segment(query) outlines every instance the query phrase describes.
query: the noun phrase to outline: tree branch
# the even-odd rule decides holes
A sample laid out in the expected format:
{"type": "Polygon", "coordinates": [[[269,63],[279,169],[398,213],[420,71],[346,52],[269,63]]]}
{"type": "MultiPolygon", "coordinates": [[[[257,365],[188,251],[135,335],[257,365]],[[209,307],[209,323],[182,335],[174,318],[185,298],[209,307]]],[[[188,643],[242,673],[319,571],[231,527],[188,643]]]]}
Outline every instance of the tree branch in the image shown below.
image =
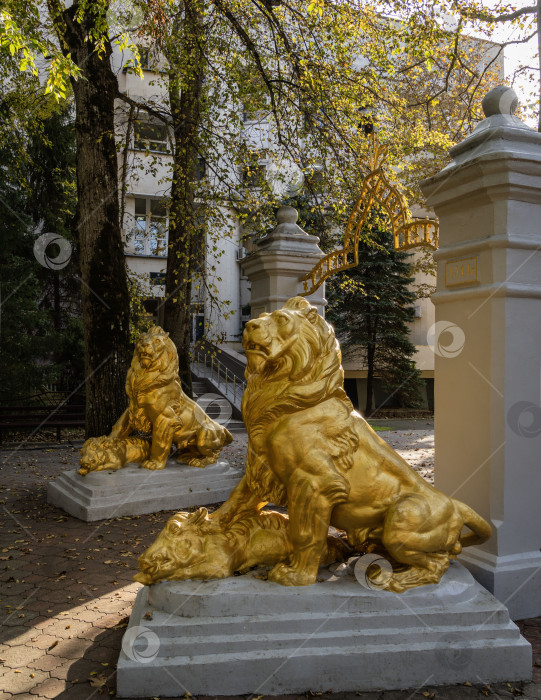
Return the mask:
{"type": "Polygon", "coordinates": [[[537,6],[533,6],[517,9],[516,11],[499,15],[494,15],[488,12],[482,11],[476,11],[469,9],[463,9],[458,6],[456,7],[460,15],[465,19],[476,19],[491,23],[512,21],[522,16],[534,14],[537,12],[537,6]]]}

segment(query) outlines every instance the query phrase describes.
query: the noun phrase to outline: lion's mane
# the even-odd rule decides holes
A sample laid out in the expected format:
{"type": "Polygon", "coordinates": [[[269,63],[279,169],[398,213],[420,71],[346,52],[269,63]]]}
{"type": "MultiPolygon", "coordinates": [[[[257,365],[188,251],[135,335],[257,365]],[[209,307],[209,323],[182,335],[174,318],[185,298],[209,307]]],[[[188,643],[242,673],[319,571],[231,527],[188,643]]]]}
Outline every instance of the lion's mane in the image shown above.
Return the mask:
{"type": "MultiPolygon", "coordinates": [[[[178,384],[179,396],[181,391],[181,385],[178,377],[179,367],[179,362],[176,348],[168,333],[158,326],[154,326],[146,333],[141,336],[136,345],[130,368],[127,373],[126,386],[126,392],[130,400],[130,411],[132,399],[139,394],[143,394],[151,390],[174,382],[178,384]],[[141,362],[141,351],[143,347],[147,348],[152,347],[153,357],[150,367],[144,368],[141,362]]],[[[132,415],[132,423],[136,426],[137,430],[148,433],[152,432],[152,425],[142,411],[137,411],[137,415],[132,415]]]]}
{"type": "Polygon", "coordinates": [[[111,460],[111,454],[120,461],[121,452],[115,442],[104,436],[103,437],[89,438],[84,444],[81,451],[85,462],[90,466],[94,468],[111,460]]]}
{"type": "MultiPolygon", "coordinates": [[[[303,297],[293,297],[282,308],[295,322],[293,331],[288,338],[286,351],[275,358],[270,358],[256,371],[246,370],[247,386],[242,399],[242,414],[249,436],[246,476],[251,489],[263,498],[278,505],[287,506],[286,487],[275,476],[268,464],[263,446],[264,438],[273,424],[285,415],[314,407],[331,398],[340,400],[348,414],[354,409],[343,387],[344,374],[341,363],[341,351],[332,326],[326,322],[303,297]]],[[[358,444],[358,437],[353,429],[348,429],[338,434],[329,436],[329,447],[341,471],[346,471],[351,467],[352,455],[358,444]]]]}

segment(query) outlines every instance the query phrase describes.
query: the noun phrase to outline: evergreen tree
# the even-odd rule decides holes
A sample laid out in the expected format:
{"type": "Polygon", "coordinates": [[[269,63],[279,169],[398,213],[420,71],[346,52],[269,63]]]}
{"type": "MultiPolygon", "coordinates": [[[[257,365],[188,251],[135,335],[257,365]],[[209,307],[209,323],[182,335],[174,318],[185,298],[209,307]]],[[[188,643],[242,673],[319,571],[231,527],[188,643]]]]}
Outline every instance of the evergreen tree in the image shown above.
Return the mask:
{"type": "Polygon", "coordinates": [[[359,263],[357,267],[337,274],[328,281],[327,294],[329,300],[328,319],[335,327],[345,355],[353,354],[367,371],[367,390],[365,415],[370,415],[374,408],[374,380],[380,380],[384,389],[398,399],[403,407],[414,407],[420,405],[421,378],[413,360],[416,349],[409,337],[410,324],[414,317],[413,303],[417,295],[408,287],[413,280],[409,260],[410,254],[394,251],[392,234],[385,227],[381,218],[374,216],[367,232],[367,237],[359,242],[359,263]]]}
{"type": "MultiPolygon", "coordinates": [[[[81,384],[84,378],[82,331],[80,315],[80,287],[74,246],[69,264],[60,269],[40,264],[34,254],[34,245],[39,234],[51,232],[71,242],[71,228],[75,206],[75,157],[73,123],[69,108],[60,109],[47,98],[38,98],[31,113],[23,98],[29,88],[25,84],[21,90],[16,83],[0,100],[0,113],[3,119],[0,128],[0,159],[2,170],[0,181],[0,242],[2,253],[0,268],[2,314],[0,332],[0,399],[7,400],[22,398],[39,392],[44,384],[59,383],[71,388],[81,384]]],[[[45,255],[54,260],[59,252],[53,241],[45,250],[45,255]]]]}

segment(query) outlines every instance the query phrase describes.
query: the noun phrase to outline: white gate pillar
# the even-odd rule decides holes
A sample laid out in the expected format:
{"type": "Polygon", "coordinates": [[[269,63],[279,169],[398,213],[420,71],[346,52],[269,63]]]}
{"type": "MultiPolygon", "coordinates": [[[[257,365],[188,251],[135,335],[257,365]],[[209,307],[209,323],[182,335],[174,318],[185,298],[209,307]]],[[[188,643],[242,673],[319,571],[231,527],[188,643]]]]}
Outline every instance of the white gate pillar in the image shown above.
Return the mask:
{"type": "MultiPolygon", "coordinates": [[[[260,313],[273,311],[282,307],[287,300],[303,291],[301,280],[316,264],[324,254],[318,246],[319,237],[308,234],[297,225],[298,213],[295,208],[288,206],[281,206],[277,213],[277,226],[270,234],[257,241],[257,251],[243,259],[241,263],[243,270],[251,281],[251,316],[256,319],[260,313]]],[[[325,296],[325,284],[307,298],[323,316],[326,303],[325,296]]]]}
{"type": "Polygon", "coordinates": [[[513,89],[500,87],[488,93],[482,104],[487,118],[478,125],[473,134],[451,150],[452,163],[438,174],[424,181],[421,187],[440,220],[440,247],[435,256],[437,263],[436,321],[432,338],[435,355],[435,403],[436,487],[467,503],[493,524],[493,536],[485,545],[467,548],[459,558],[485,587],[508,607],[514,619],[541,615],[541,170],[541,136],[512,115],[517,103],[513,89]]]}

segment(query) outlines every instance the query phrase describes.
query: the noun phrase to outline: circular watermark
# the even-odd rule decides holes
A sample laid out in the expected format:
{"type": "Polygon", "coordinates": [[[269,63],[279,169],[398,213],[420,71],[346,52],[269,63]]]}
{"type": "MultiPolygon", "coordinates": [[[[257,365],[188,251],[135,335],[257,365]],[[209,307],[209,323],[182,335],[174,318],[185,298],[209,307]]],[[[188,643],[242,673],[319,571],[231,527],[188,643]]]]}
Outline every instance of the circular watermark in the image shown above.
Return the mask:
{"type": "Polygon", "coordinates": [[[509,426],[513,432],[521,437],[525,437],[530,438],[539,436],[541,433],[541,407],[534,403],[527,401],[519,401],[511,406],[507,414],[507,421],[509,426]]]}
{"type": "Polygon", "coordinates": [[[442,667],[458,671],[465,670],[472,662],[473,653],[470,640],[469,640],[457,633],[448,633],[439,638],[435,646],[435,658],[442,667]]]}
{"type": "Polygon", "coordinates": [[[50,232],[39,235],[34,244],[33,251],[36,259],[42,266],[52,270],[60,270],[64,268],[69,264],[72,253],[72,247],[70,242],[58,234],[50,232]]]}
{"type": "Polygon", "coordinates": [[[435,354],[445,358],[450,358],[457,357],[463,350],[465,343],[465,333],[459,326],[449,321],[438,321],[429,328],[427,335],[427,343],[435,354]]]}
{"type": "Polygon", "coordinates": [[[196,402],[211,418],[221,425],[226,426],[231,419],[232,413],[232,406],[230,402],[221,395],[213,393],[208,393],[198,397],[196,402]]]}
{"type": "Polygon", "coordinates": [[[107,21],[109,28],[122,32],[132,31],[140,26],[144,17],[144,12],[142,3],[137,3],[132,0],[113,0],[107,12],[107,21]]]}
{"type": "Polygon", "coordinates": [[[159,637],[152,631],[146,627],[142,626],[136,626],[128,628],[123,637],[122,642],[122,650],[129,659],[138,663],[150,663],[157,657],[160,645],[159,637]]]}
{"type": "Polygon", "coordinates": [[[359,557],[355,563],[353,571],[356,579],[363,587],[373,590],[380,590],[385,588],[392,577],[393,570],[389,561],[380,555],[373,553],[369,553],[359,557]]]}

